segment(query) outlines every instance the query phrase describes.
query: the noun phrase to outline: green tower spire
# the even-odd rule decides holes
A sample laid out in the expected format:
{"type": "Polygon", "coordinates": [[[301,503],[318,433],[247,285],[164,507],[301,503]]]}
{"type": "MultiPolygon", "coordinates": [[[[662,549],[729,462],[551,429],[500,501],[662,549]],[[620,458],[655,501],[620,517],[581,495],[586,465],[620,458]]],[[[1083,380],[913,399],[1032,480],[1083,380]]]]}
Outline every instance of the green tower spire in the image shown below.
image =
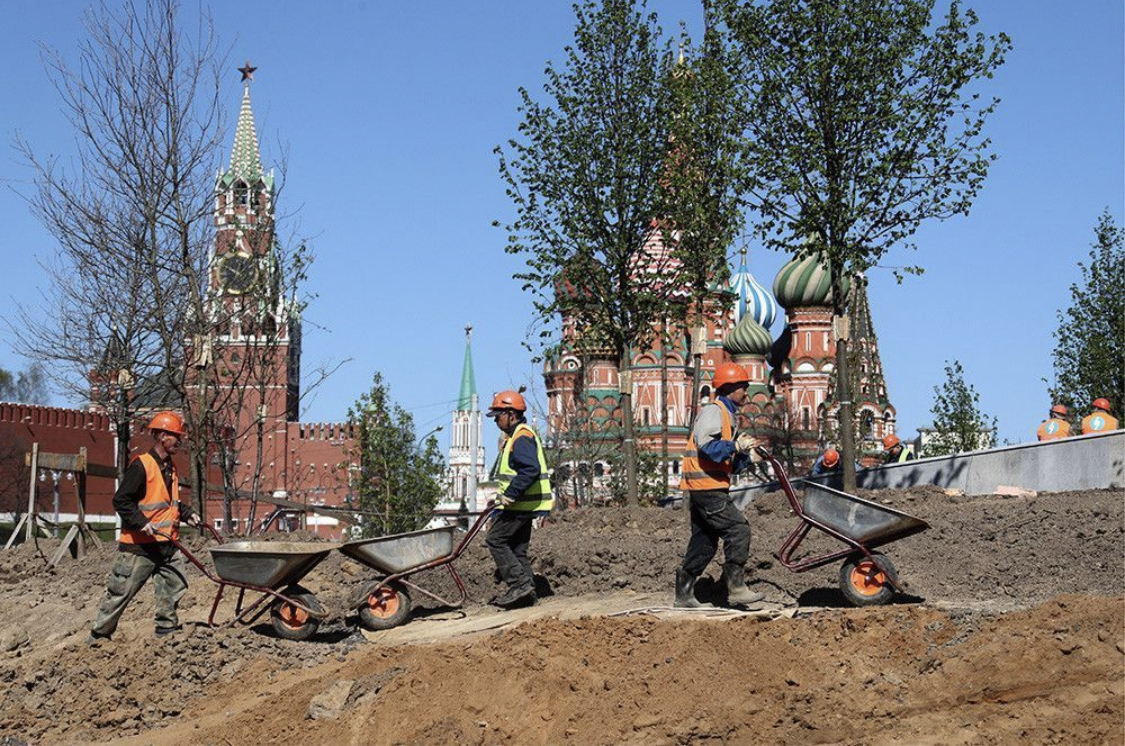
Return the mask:
{"type": "Polygon", "coordinates": [[[232,176],[240,178],[250,185],[256,183],[262,178],[262,168],[250,98],[248,83],[244,89],[244,94],[241,105],[231,157],[229,172],[232,176]]]}
{"type": "Polygon", "coordinates": [[[457,409],[459,411],[469,411],[471,408],[472,396],[477,393],[471,354],[471,339],[472,325],[465,327],[466,335],[466,343],[457,409]]]}

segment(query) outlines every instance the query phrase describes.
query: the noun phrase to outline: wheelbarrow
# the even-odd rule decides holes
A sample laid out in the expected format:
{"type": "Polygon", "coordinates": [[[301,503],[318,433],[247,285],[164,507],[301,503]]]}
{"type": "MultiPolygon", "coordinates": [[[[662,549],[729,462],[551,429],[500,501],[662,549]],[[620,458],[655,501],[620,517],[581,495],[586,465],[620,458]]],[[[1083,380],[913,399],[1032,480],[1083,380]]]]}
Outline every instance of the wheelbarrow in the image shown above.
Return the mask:
{"type": "Polygon", "coordinates": [[[758,446],[756,451],[770,462],[793,510],[802,521],[784,542],[776,556],[784,567],[794,572],[804,572],[843,559],[839,575],[839,587],[848,602],[856,606],[888,604],[896,592],[905,592],[905,585],[899,579],[896,568],[886,555],[871,550],[928,529],[930,524],[916,517],[843,492],[811,482],[806,482],[803,501],[798,499],[783,466],[767,449],[758,446]],[[847,547],[827,554],[794,559],[793,555],[813,528],[841,541],[847,547]]]}
{"type": "Polygon", "coordinates": [[[351,601],[349,608],[357,609],[361,623],[367,629],[374,631],[389,629],[407,622],[412,608],[412,593],[425,596],[445,606],[455,608],[463,604],[467,597],[465,585],[454,564],[491,515],[494,504],[490,504],[457,542],[458,528],[452,526],[422,530],[344,543],[338,548],[344,555],[377,572],[380,578],[368,585],[351,601]],[[458,591],[457,599],[447,599],[423,587],[412,580],[413,575],[445,566],[458,591]]]}
{"type": "Polygon", "coordinates": [[[219,585],[208,618],[208,627],[252,624],[268,610],[274,630],[280,637],[291,640],[306,640],[314,634],[327,613],[314,594],[298,583],[326,558],[337,545],[318,542],[279,542],[239,541],[224,543],[221,537],[212,527],[204,525],[219,545],[209,548],[215,569],[213,573],[178,540],[172,539],[173,544],[210,580],[219,585]],[[223,625],[216,625],[214,619],[225,590],[229,586],[239,590],[233,618],[223,625]],[[249,605],[245,605],[247,591],[261,595],[249,605]]]}

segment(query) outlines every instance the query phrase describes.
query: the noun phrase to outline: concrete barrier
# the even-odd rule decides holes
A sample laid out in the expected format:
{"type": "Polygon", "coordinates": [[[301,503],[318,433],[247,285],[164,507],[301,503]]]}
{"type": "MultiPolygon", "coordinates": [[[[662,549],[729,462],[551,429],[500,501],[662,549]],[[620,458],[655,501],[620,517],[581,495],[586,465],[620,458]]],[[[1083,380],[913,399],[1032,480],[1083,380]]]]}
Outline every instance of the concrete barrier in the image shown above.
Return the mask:
{"type": "MultiPolygon", "coordinates": [[[[969,495],[993,494],[999,486],[1012,486],[1034,491],[1059,492],[1096,489],[1125,488],[1125,430],[1107,432],[924,459],[897,464],[874,467],[857,472],[857,485],[865,489],[901,489],[924,485],[960,490],[969,495]]],[[[742,509],[758,495],[780,489],[779,482],[732,488],[731,493],[736,504],[742,509]]],[[[795,488],[800,489],[806,480],[837,488],[841,487],[840,475],[832,475],[792,479],[795,488]]]]}

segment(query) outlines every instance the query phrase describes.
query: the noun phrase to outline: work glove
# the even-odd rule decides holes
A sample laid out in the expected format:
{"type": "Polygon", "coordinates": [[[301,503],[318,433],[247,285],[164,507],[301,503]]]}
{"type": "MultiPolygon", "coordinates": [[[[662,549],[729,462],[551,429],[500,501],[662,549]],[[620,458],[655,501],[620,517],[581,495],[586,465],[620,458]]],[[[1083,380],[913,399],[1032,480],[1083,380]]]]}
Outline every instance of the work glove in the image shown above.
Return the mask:
{"type": "Polygon", "coordinates": [[[496,496],[495,503],[495,507],[506,507],[510,505],[514,502],[514,499],[505,495],[501,494],[496,496]]]}
{"type": "Polygon", "coordinates": [[[735,440],[735,452],[742,454],[748,454],[753,455],[753,449],[757,444],[757,440],[753,436],[745,432],[738,434],[735,440]]]}

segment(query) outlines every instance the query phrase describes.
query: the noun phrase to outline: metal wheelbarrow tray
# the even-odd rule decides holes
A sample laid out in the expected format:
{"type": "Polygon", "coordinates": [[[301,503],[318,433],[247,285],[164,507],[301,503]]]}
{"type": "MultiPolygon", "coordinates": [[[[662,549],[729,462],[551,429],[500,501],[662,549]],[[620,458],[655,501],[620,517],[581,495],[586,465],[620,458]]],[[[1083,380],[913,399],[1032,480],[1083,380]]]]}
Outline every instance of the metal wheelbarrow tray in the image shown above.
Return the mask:
{"type": "Polygon", "coordinates": [[[464,582],[454,566],[455,561],[484,526],[492,511],[490,504],[465,533],[454,527],[442,527],[348,542],[338,548],[344,555],[377,572],[380,579],[367,585],[349,606],[358,610],[361,623],[369,630],[382,630],[397,626],[408,620],[412,605],[411,592],[419,593],[443,605],[455,608],[463,604],[467,597],[464,582]],[[458,590],[458,598],[446,599],[412,581],[410,576],[442,566],[446,567],[458,590]],[[464,533],[458,542],[456,533],[464,533]]]}
{"type": "Polygon", "coordinates": [[[757,448],[759,454],[769,460],[793,510],[802,521],[786,539],[776,555],[783,566],[794,572],[804,572],[844,558],[839,577],[840,589],[849,603],[858,606],[883,604],[890,601],[895,592],[905,592],[905,585],[899,580],[896,568],[885,555],[871,550],[928,529],[930,524],[914,516],[816,483],[806,482],[803,502],[799,500],[782,464],[764,448],[757,448]],[[846,544],[845,548],[825,554],[794,559],[794,554],[813,527],[846,544]]]}
{"type": "Polygon", "coordinates": [[[225,589],[229,586],[239,589],[234,616],[226,625],[250,625],[268,610],[271,615],[271,623],[279,636],[293,640],[305,640],[312,636],[327,613],[312,593],[300,585],[300,581],[329,555],[337,545],[330,543],[306,542],[272,542],[238,541],[224,544],[216,531],[209,526],[204,526],[220,545],[208,548],[215,568],[213,573],[179,541],[174,542],[187,559],[218,587],[208,618],[208,626],[216,627],[214,619],[225,589]],[[244,608],[245,591],[261,594],[256,600],[244,608]]]}

